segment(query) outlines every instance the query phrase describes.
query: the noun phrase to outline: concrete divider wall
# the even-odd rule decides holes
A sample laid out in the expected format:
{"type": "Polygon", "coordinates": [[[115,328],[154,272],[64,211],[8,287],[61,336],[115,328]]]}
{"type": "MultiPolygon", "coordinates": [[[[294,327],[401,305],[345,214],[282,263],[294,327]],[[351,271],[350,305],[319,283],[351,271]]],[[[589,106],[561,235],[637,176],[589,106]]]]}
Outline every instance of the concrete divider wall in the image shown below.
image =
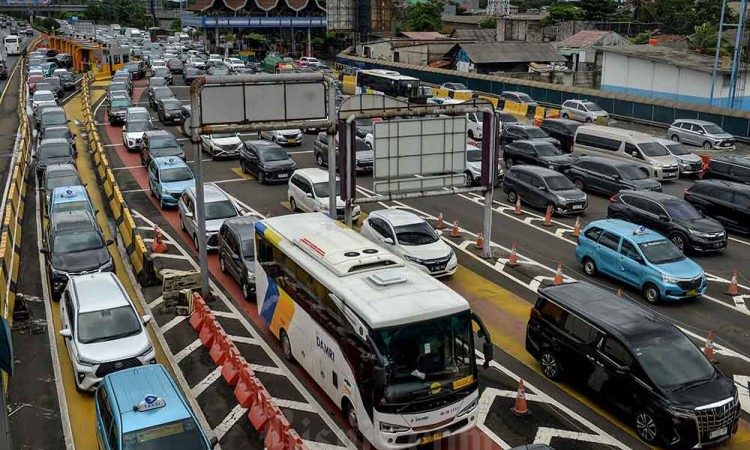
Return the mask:
{"type": "Polygon", "coordinates": [[[154,272],[154,268],[144,241],[137,229],[130,210],[123,197],[122,193],[112,172],[100,136],[96,127],[90,101],[89,86],[95,76],[87,72],[82,82],[83,109],[85,120],[85,127],[89,145],[93,158],[97,177],[102,188],[116,224],[124,247],[140,284],[144,286],[158,284],[158,280],[154,272]]]}
{"type": "Polygon", "coordinates": [[[750,112],[709,106],[663,100],[602,91],[593,89],[516,79],[506,77],[473,73],[466,73],[443,69],[357,57],[342,52],[336,59],[337,65],[355,67],[361,69],[384,69],[395,70],[404,75],[416,77],[425,82],[440,85],[446,82],[459,82],[478,93],[497,95],[504,91],[520,91],[526,93],[539,102],[548,105],[558,106],[568,99],[587,99],[596,103],[615,117],[652,124],[667,125],[678,119],[694,119],[707,120],[715,123],[741,140],[750,141],[750,112]]]}

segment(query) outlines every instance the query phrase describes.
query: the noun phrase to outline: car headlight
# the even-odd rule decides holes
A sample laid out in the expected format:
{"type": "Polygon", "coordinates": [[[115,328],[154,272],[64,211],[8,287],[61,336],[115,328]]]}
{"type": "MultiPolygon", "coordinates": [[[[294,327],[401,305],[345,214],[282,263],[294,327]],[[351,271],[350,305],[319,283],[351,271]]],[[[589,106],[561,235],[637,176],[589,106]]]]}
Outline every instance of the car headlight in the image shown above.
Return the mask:
{"type": "Polygon", "coordinates": [[[55,268],[51,268],[51,274],[53,278],[62,278],[66,279],[68,278],[68,274],[66,272],[54,269],[55,268]]]}
{"type": "Polygon", "coordinates": [[[677,277],[673,277],[665,274],[662,274],[662,278],[663,282],[668,283],[675,284],[679,282],[680,280],[681,279],[677,277]]]}
{"type": "Polygon", "coordinates": [[[82,365],[86,365],[91,366],[99,364],[99,361],[92,360],[78,355],[77,360],[78,363],[82,365]]]}
{"type": "Polygon", "coordinates": [[[689,233],[697,237],[707,238],[711,235],[708,233],[697,231],[696,230],[688,229],[689,233]]]}
{"type": "Polygon", "coordinates": [[[151,343],[149,343],[145,349],[140,353],[139,353],[138,357],[144,357],[150,353],[153,352],[154,349],[151,343]]]}
{"type": "Polygon", "coordinates": [[[562,203],[568,202],[566,198],[559,195],[556,195],[557,200],[562,203]]]}
{"type": "Polygon", "coordinates": [[[695,419],[695,414],[694,410],[684,408],[680,408],[671,406],[667,406],[667,410],[672,414],[679,417],[691,419],[695,419]]]}
{"type": "Polygon", "coordinates": [[[410,430],[409,426],[405,426],[381,422],[380,425],[380,431],[388,433],[405,432],[410,430]]]}
{"type": "Polygon", "coordinates": [[[247,279],[250,280],[254,280],[255,278],[255,274],[253,272],[247,271],[247,279]]]}
{"type": "Polygon", "coordinates": [[[422,260],[416,257],[415,257],[408,255],[403,255],[404,258],[408,261],[419,264],[422,264],[422,260]]]}
{"type": "Polygon", "coordinates": [[[554,170],[555,170],[556,166],[553,164],[548,164],[548,168],[554,170]]]}
{"type": "Polygon", "coordinates": [[[652,165],[657,168],[661,168],[664,167],[662,163],[656,162],[652,162],[652,165]]]}

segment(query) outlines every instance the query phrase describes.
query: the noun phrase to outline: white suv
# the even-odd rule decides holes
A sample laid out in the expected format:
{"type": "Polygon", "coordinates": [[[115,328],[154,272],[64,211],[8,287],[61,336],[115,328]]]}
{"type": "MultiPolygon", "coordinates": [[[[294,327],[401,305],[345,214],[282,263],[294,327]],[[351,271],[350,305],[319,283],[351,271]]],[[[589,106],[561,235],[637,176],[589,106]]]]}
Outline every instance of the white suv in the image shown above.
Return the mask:
{"type": "Polygon", "coordinates": [[[60,313],[62,324],[60,334],[64,339],[72,364],[77,389],[81,391],[93,391],[104,376],[123,369],[156,363],[156,354],[145,326],[151,319],[150,315],[139,316],[125,289],[113,273],[96,273],[71,277],[60,301],[60,313]]]}
{"type": "MultiPolygon", "coordinates": [[[[330,196],[328,172],[318,168],[307,168],[305,169],[299,169],[295,171],[289,181],[288,188],[288,195],[290,206],[293,211],[313,212],[322,212],[329,215],[329,196],[330,196]]],[[[340,193],[340,180],[337,178],[336,206],[337,204],[336,218],[340,220],[344,218],[344,213],[345,203],[338,194],[340,193]]],[[[361,212],[359,205],[354,205],[352,216],[353,220],[358,221],[361,212]]]]}
{"type": "MultiPolygon", "coordinates": [[[[207,245],[207,250],[216,250],[218,243],[218,232],[223,222],[227,219],[244,215],[234,203],[226,192],[214,184],[204,184],[205,221],[207,245]]],[[[196,186],[189,186],[183,192],[178,202],[178,210],[181,229],[190,235],[193,239],[196,250],[198,250],[198,228],[195,208],[196,202],[196,186]]]]}

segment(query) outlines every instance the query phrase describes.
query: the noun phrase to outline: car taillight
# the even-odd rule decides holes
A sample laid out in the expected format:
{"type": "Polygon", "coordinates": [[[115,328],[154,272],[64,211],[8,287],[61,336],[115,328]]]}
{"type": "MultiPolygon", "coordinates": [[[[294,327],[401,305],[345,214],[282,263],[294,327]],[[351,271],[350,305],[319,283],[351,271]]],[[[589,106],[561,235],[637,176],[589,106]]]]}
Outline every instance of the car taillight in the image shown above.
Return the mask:
{"type": "Polygon", "coordinates": [[[617,196],[616,194],[611,197],[610,196],[609,203],[617,203],[617,196]]]}
{"type": "Polygon", "coordinates": [[[534,307],[532,307],[530,311],[530,318],[537,318],[537,319],[541,318],[541,315],[539,311],[534,307]]]}

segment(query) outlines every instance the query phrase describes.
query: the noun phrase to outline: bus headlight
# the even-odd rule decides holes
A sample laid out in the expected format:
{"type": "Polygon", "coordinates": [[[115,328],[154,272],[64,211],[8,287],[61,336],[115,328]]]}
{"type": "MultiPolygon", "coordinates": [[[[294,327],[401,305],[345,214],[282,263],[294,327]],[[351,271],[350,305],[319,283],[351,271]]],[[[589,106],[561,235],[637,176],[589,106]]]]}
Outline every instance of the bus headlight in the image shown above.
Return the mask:
{"type": "Polygon", "coordinates": [[[398,425],[382,422],[380,424],[380,431],[382,432],[391,433],[404,432],[409,431],[410,428],[406,426],[398,425]]]}

